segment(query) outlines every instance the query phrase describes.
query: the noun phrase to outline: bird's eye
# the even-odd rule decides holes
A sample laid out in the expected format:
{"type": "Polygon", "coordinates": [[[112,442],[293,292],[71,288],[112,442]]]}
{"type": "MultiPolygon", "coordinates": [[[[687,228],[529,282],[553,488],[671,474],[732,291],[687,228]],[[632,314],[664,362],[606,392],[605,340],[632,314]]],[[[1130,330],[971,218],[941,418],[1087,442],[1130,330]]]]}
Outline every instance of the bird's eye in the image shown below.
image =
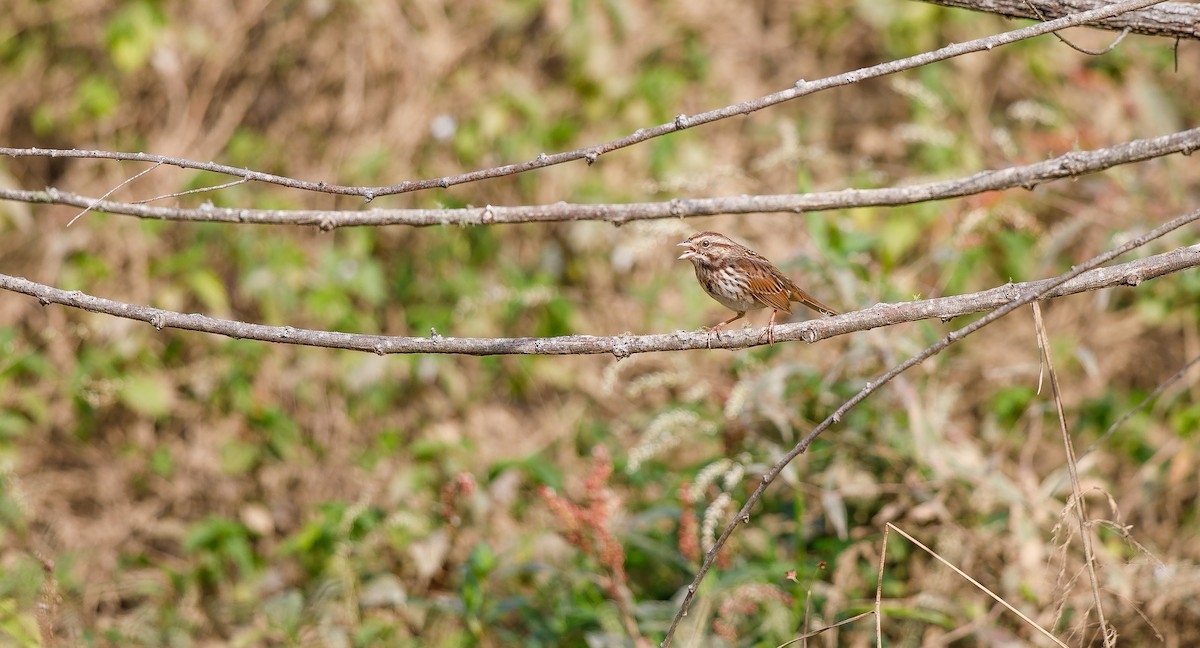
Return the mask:
{"type": "Polygon", "coordinates": [[[702,246],[706,248],[711,246],[711,241],[707,240],[706,240],[702,242],[702,246]]]}

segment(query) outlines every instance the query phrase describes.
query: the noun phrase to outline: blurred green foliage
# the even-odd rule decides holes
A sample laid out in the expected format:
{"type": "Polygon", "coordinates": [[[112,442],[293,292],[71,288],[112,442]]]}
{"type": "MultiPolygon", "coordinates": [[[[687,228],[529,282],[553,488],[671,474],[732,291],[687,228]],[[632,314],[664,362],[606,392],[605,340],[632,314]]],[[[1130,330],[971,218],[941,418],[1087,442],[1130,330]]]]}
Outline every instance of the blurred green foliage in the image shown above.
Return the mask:
{"type": "MultiPolygon", "coordinates": [[[[46,574],[34,551],[54,557],[61,633],[79,645],[624,645],[630,619],[649,638],[663,633],[697,565],[687,546],[719,532],[771,462],[883,370],[972,318],[741,352],[612,359],[389,357],[216,338],[40,306],[0,326],[0,638],[17,646],[38,645],[46,574]],[[536,495],[542,486],[583,507],[597,497],[624,555],[625,584],[536,495]],[[653,422],[679,411],[701,424],[672,434],[670,447],[635,466],[629,458],[653,422]],[[595,447],[610,453],[616,471],[598,484],[588,474],[595,447]],[[680,495],[716,465],[720,469],[689,502],[680,495]],[[724,494],[732,507],[709,509],[724,494]]],[[[809,3],[736,9],[647,3],[525,2],[437,6],[286,2],[258,13],[234,3],[184,5],[147,1],[101,3],[104,9],[76,17],[61,3],[25,3],[0,19],[0,65],[9,84],[0,141],[208,156],[225,164],[333,182],[385,184],[532,158],[593,143],[816,78],[1005,28],[1003,20],[916,3],[809,3]],[[428,134],[436,117],[453,132],[428,134]]],[[[718,312],[662,242],[691,227],[723,227],[780,254],[779,265],[840,308],[966,292],[1052,275],[1111,245],[1114,234],[1160,220],[1196,195],[1195,172],[1166,160],[1151,172],[937,203],[780,217],[765,225],[754,216],[611,230],[578,223],[514,227],[344,228],[330,233],[298,228],[171,223],[91,213],[69,231],[44,210],[30,228],[0,210],[3,272],[174,310],[276,325],[394,335],[546,336],[695,329],[718,312]]],[[[871,609],[883,523],[895,521],[1033,609],[1055,610],[1060,602],[1020,557],[1058,555],[1052,532],[1065,495],[1042,484],[1061,468],[1053,404],[1037,390],[1038,356],[1027,319],[933,359],[854,409],[789,468],[734,537],[685,624],[703,642],[776,647],[800,632],[871,609]]],[[[1197,121],[1196,84],[1173,71],[1167,44],[1134,38],[1110,56],[1073,59],[1048,38],[827,94],[648,142],[583,164],[408,196],[380,198],[364,208],[634,200],[890,186],[1039,159],[1075,147],[1117,142],[1156,120],[1197,121]],[[1142,87],[1140,109],[1121,112],[1131,87],[1142,87]]],[[[1055,363],[1072,393],[1066,408],[1078,444],[1096,439],[1180,366],[1200,324],[1200,273],[1190,272],[1049,306],[1055,363]]],[[[1100,446],[1100,472],[1144,543],[1185,568],[1196,558],[1170,540],[1197,531],[1195,460],[1200,407],[1188,398],[1194,377],[1130,418],[1100,446]]],[[[882,584],[887,642],[938,640],[991,614],[979,592],[953,585],[927,555],[892,535],[882,584]]],[[[350,201],[247,184],[170,199],[175,204],[270,208],[354,208],[350,201]]],[[[100,194],[113,187],[111,167],[53,163],[27,170],[9,159],[0,170],[24,183],[100,194]]],[[[215,186],[228,177],[192,171],[126,188],[142,197],[215,186]]],[[[1164,600],[1154,623],[1195,639],[1188,601],[1164,600]]],[[[1143,557],[1109,529],[1101,537],[1115,565],[1143,557]]],[[[1088,615],[1075,597],[1063,605],[1062,632],[1088,615]]],[[[1149,637],[1127,609],[1118,614],[1122,636],[1149,637]]],[[[863,621],[842,628],[845,643],[874,641],[863,621]]],[[[994,624],[1026,641],[1030,630],[1006,617],[994,624]]]]}

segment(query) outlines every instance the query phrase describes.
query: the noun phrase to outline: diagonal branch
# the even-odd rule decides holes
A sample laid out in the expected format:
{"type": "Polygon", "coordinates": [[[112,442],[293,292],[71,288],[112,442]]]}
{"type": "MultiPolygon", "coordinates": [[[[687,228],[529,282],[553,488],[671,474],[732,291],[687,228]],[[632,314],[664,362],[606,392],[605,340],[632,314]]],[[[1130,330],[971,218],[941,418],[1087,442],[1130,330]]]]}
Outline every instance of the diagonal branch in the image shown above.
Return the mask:
{"type": "Polygon", "coordinates": [[[768,107],[821,91],[899,72],[979,51],[989,51],[997,47],[1068,28],[1092,23],[1163,2],[1163,0],[1126,0],[1011,31],[948,46],[932,51],[812,81],[799,80],[790,88],[758,98],[693,115],[679,115],[673,121],[637,131],[624,137],[597,145],[551,155],[541,154],[532,160],[455,175],[417,181],[409,181],[387,186],[365,187],[306,181],[219,164],[143,153],[128,153],[92,150],[28,149],[0,147],[0,155],[19,157],[97,158],[149,162],[207,171],[316,192],[361,196],[370,201],[376,197],[455,185],[510,175],[582,159],[592,164],[603,154],[688,128],[739,115],[746,115],[768,107]]]}
{"type": "MultiPolygon", "coordinates": [[[[382,353],[431,353],[481,355],[514,354],[559,355],[611,353],[619,359],[637,353],[715,348],[736,349],[763,345],[763,329],[746,329],[724,332],[719,338],[708,333],[679,331],[670,334],[602,336],[576,335],[545,338],[448,338],[431,331],[431,337],[382,336],[264,325],[176,312],[110,300],[75,291],[66,291],[18,277],[0,275],[0,288],[38,298],[45,306],[52,303],[149,323],[160,329],[173,328],[210,333],[234,338],[382,353]]],[[[1031,295],[1050,298],[1116,286],[1137,286],[1143,281],[1200,265],[1200,244],[1106,268],[1094,269],[1066,282],[1053,279],[1006,285],[976,293],[916,301],[877,305],[835,317],[774,326],[774,338],[780,342],[801,340],[809,343],[853,332],[927,319],[947,320],[966,314],[990,311],[1029,301],[1031,295]]]]}
{"type": "Polygon", "coordinates": [[[573,204],[561,202],[549,205],[450,209],[381,209],[345,211],[333,210],[271,210],[205,207],[188,209],[149,206],[142,204],[106,201],[54,189],[39,191],[0,188],[0,199],[84,207],[92,205],[95,210],[159,220],[319,226],[325,230],[349,226],[480,224],[498,224],[593,220],[624,224],[632,221],[731,214],[786,212],[807,212],[873,206],[895,206],[964,196],[1016,187],[1031,189],[1044,182],[1102,171],[1117,166],[1177,153],[1187,155],[1200,148],[1200,127],[1180,132],[1089,151],[1073,151],[1051,159],[1027,165],[985,171],[961,178],[900,187],[873,189],[851,189],[803,194],[787,194],[701,198],[625,204],[573,204]]]}
{"type": "MultiPolygon", "coordinates": [[[[1200,218],[1199,209],[1160,226],[1113,249],[1099,255],[1057,277],[1025,285],[1029,290],[1016,293],[1005,303],[983,317],[949,334],[867,384],[857,393],[819,424],[766,472],[737,515],[731,520],[706,554],[700,567],[686,592],[661,645],[664,648],[670,644],[675,631],[688,609],[702,581],[714,563],[720,551],[741,522],[748,525],[751,511],[768,488],[788,464],[807,449],[819,435],[840,421],[850,410],[900,374],[932,357],[957,342],[1023,306],[1053,296],[1073,283],[1098,271],[1113,272],[1130,264],[1104,268],[1098,266],[1200,218]]],[[[1200,257],[1200,244],[1182,248],[1167,254],[1183,253],[1187,257],[1200,257]]],[[[1140,283],[1140,279],[1136,278],[1131,283],[1140,283]]]]}
{"type": "MultiPolygon", "coordinates": [[[[1115,31],[1128,31],[1144,35],[1194,39],[1200,40],[1200,4],[1177,2],[1164,2],[1155,6],[1096,21],[1087,26],[1115,31]]],[[[1060,17],[1106,5],[1100,0],[922,0],[928,3],[996,14],[1012,18],[1025,18],[1037,20],[1060,17]]]]}

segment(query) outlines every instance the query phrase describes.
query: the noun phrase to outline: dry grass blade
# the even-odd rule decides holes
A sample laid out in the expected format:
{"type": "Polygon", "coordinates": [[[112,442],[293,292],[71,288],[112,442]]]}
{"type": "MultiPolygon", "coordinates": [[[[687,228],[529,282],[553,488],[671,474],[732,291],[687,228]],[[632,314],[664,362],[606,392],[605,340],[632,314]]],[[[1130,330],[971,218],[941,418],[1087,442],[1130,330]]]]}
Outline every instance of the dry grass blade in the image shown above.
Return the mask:
{"type": "Polygon", "coordinates": [[[874,609],[876,617],[876,646],[883,646],[882,635],[882,612],[881,608],[883,576],[886,562],[886,552],[889,535],[889,528],[885,527],[881,546],[879,567],[877,577],[877,584],[874,609]]]}
{"type": "Polygon", "coordinates": [[[43,646],[52,647],[60,645],[59,639],[54,628],[54,622],[62,602],[58,581],[54,574],[55,566],[54,560],[39,550],[32,550],[32,554],[41,565],[43,572],[43,577],[39,603],[36,618],[43,646]]]}
{"type": "Polygon", "coordinates": [[[1069,648],[1066,644],[1051,633],[994,592],[906,532],[889,522],[886,527],[894,530],[918,547],[933,557],[1015,614],[1032,627],[1062,648],[1069,648]]]}
{"type": "Polygon", "coordinates": [[[1034,302],[1033,311],[1038,343],[1041,350],[1052,391],[1056,411],[1065,448],[1068,471],[1070,476],[1077,519],[1095,605],[1106,648],[1110,648],[1115,645],[1115,632],[1106,622],[1099,590],[1099,585],[1084,499],[1078,476],[1078,468],[1072,440],[1067,427],[1059,382],[1053,365],[1049,342],[1039,304],[1034,302]]]}
{"type": "Polygon", "coordinates": [[[793,644],[799,641],[806,641],[808,638],[816,636],[834,628],[849,624],[874,613],[873,611],[867,611],[859,614],[836,623],[812,631],[781,644],[776,648],[784,648],[793,644]]]}

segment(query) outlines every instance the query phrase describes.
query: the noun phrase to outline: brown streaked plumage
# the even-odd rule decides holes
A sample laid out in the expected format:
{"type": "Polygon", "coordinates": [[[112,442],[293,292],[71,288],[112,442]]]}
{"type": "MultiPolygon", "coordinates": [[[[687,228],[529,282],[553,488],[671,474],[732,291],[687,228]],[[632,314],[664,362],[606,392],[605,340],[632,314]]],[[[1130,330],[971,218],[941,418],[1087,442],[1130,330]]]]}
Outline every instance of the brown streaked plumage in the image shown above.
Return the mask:
{"type": "Polygon", "coordinates": [[[791,313],[791,302],[799,302],[826,315],[838,315],[838,312],[817,300],[800,288],[762,255],[716,232],[707,231],[694,234],[676,246],[688,249],[677,258],[691,261],[700,284],[711,297],[737,314],[705,330],[719,332],[721,327],[745,316],[746,312],[763,308],[772,308],[772,316],[767,328],[768,341],[773,344],[773,325],[779,312],[791,313]]]}

